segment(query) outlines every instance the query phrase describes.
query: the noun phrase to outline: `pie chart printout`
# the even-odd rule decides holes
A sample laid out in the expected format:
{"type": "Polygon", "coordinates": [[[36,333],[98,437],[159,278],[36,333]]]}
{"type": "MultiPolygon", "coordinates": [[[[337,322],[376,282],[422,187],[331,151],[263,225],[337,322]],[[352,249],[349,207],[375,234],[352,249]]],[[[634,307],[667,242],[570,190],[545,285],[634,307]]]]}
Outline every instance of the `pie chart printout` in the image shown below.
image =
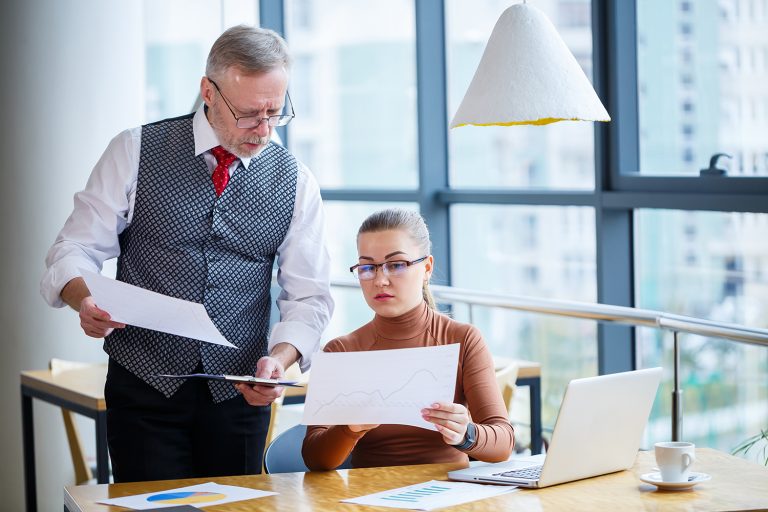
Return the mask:
{"type": "Polygon", "coordinates": [[[207,503],[221,500],[226,498],[226,494],[210,492],[179,491],[181,492],[168,492],[159,494],[155,494],[146,498],[148,502],[160,504],[192,504],[207,503]]]}
{"type": "Polygon", "coordinates": [[[118,506],[136,510],[154,510],[171,507],[179,508],[198,507],[204,507],[271,496],[278,493],[270,491],[264,491],[243,487],[218,484],[214,482],[208,482],[189,486],[155,491],[134,495],[100,500],[99,503],[118,506]]]}

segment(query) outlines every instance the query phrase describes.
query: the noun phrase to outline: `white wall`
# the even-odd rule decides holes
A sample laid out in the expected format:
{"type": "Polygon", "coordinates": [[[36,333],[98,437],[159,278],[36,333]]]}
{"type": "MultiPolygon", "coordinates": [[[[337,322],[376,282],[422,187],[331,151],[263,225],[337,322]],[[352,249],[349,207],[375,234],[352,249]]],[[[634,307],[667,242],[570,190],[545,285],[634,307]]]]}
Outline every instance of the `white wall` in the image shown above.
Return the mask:
{"type": "MultiPolygon", "coordinates": [[[[2,510],[24,510],[19,381],[20,370],[45,368],[52,357],[89,361],[106,361],[100,342],[85,337],[79,329],[75,312],[50,309],[38,293],[46,251],[72,208],[72,195],[83,187],[91,169],[110,139],[121,130],[141,123],[144,110],[144,57],[142,3],[132,0],[10,0],[0,7],[0,43],[3,73],[0,82],[2,132],[0,136],[0,233],[2,262],[2,357],[0,361],[0,409],[4,412],[0,425],[0,480],[3,491],[2,510]]],[[[73,473],[59,410],[36,401],[34,410],[36,431],[38,507],[41,511],[62,510],[62,487],[73,483],[73,473]]]]}

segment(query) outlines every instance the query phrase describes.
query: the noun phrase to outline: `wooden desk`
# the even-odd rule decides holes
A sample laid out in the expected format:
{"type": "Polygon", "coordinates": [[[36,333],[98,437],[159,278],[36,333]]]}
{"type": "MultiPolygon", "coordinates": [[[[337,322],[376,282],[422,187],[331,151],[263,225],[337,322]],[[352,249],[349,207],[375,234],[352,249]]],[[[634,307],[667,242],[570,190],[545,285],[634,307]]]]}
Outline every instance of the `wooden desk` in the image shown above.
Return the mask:
{"type": "MultiPolygon", "coordinates": [[[[576,510],[668,511],[715,510],[764,510],[768,503],[768,468],[710,449],[698,449],[695,470],[712,475],[712,479],[686,491],[660,491],[654,486],[640,482],[639,475],[650,471],[654,464],[653,452],[640,452],[634,467],[630,470],[538,490],[525,490],[440,510],[463,511],[529,510],[549,511],[576,510]]],[[[435,464],[430,465],[344,470],[327,472],[262,475],[88,486],[74,486],[65,488],[65,510],[72,512],[89,512],[122,511],[126,509],[97,504],[97,500],[171,489],[211,481],[226,484],[278,492],[275,496],[204,508],[209,512],[280,511],[312,511],[363,510],[360,506],[339,503],[340,499],[350,498],[436,479],[445,479],[447,471],[459,468],[462,464],[435,464]]]]}
{"type": "Polygon", "coordinates": [[[104,387],[107,369],[107,365],[96,365],[88,367],[61,371],[54,374],[49,370],[21,371],[21,394],[25,489],[27,511],[37,510],[33,409],[32,399],[36,398],[73,411],[95,420],[97,480],[100,484],[109,482],[108,455],[106,437],[106,407],[104,397],[104,387]]]}

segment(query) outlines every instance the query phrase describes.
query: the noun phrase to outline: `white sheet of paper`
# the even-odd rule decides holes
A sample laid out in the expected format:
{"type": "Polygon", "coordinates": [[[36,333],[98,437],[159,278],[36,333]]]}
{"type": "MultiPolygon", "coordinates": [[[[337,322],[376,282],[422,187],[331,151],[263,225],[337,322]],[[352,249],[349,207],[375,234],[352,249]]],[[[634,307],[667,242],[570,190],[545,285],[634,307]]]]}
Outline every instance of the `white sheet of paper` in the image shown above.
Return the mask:
{"type": "Polygon", "coordinates": [[[233,486],[217,484],[212,482],[202,484],[118,498],[107,499],[97,502],[104,504],[126,507],[141,510],[157,508],[165,508],[188,504],[199,508],[244,500],[254,499],[277,494],[278,493],[233,486]]]}
{"type": "Polygon", "coordinates": [[[460,343],[439,346],[359,352],[321,352],[314,355],[302,423],[309,425],[374,424],[401,424],[436,430],[433,424],[425,421],[421,416],[421,409],[437,402],[453,403],[460,343]]]}
{"type": "Polygon", "coordinates": [[[164,295],[97,274],[80,268],[83,277],[98,307],[109,313],[114,321],[230,347],[238,348],[225,339],[215,326],[208,315],[204,305],[164,295]]]}
{"type": "Polygon", "coordinates": [[[438,508],[452,506],[516,491],[519,488],[512,486],[499,486],[459,482],[439,481],[433,480],[427,482],[372,494],[356,498],[342,500],[342,502],[364,505],[416,510],[432,510],[438,508]]]}

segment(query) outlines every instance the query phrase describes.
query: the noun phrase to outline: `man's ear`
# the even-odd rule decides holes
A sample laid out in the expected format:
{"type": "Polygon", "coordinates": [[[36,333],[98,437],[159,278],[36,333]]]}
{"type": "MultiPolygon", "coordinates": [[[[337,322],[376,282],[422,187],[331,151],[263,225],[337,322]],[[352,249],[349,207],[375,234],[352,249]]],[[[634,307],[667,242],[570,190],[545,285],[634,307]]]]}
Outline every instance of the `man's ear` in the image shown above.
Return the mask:
{"type": "Polygon", "coordinates": [[[213,101],[213,97],[215,93],[214,87],[208,78],[204,76],[201,80],[200,87],[200,92],[201,98],[205,104],[209,107],[211,106],[213,101]]]}

